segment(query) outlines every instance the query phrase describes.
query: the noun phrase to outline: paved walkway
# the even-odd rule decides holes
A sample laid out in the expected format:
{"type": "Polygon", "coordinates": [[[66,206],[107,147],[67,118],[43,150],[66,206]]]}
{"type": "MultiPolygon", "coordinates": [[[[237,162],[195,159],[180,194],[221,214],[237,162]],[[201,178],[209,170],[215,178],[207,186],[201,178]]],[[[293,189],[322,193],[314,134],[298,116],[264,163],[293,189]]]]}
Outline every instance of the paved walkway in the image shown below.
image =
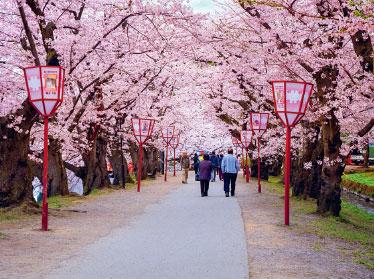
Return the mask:
{"type": "Polygon", "coordinates": [[[78,254],[67,261],[61,263],[61,267],[46,278],[68,279],[85,278],[96,279],[118,278],[145,279],[237,279],[248,278],[248,264],[244,228],[239,205],[236,198],[228,198],[224,197],[222,182],[216,182],[211,184],[209,197],[201,197],[198,183],[193,183],[181,186],[178,190],[174,191],[158,203],[147,208],[144,214],[134,219],[129,226],[117,230],[84,249],[78,254]]]}

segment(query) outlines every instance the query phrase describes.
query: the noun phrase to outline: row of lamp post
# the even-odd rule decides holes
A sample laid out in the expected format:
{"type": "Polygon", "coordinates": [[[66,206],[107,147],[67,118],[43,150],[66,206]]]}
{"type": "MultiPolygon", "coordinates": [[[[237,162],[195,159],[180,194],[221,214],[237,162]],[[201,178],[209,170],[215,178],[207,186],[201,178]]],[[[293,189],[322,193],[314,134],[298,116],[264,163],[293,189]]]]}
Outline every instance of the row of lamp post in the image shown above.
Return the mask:
{"type": "Polygon", "coordinates": [[[134,119],[134,117],[131,121],[133,133],[139,145],[138,165],[137,170],[137,181],[138,185],[137,187],[137,191],[140,192],[141,185],[142,167],[143,143],[144,144],[149,140],[152,135],[154,127],[155,121],[154,119],[138,118],[134,119]]]}
{"type": "MultiPolygon", "coordinates": [[[[284,224],[289,226],[289,218],[290,214],[289,209],[290,180],[291,162],[291,130],[302,118],[305,114],[313,89],[313,84],[305,82],[293,81],[286,81],[271,81],[272,90],[274,102],[275,113],[281,121],[286,130],[286,140],[284,170],[284,224]]],[[[252,135],[256,135],[258,154],[257,164],[258,186],[258,192],[261,193],[261,172],[260,142],[267,129],[267,126],[270,114],[265,112],[250,112],[250,125],[252,132],[246,131],[241,131],[241,138],[240,140],[235,137],[232,137],[233,146],[237,148],[241,145],[246,151],[246,181],[249,182],[248,159],[248,148],[252,140],[252,135]]]]}
{"type": "MultiPolygon", "coordinates": [[[[63,101],[64,89],[65,70],[59,66],[38,66],[24,68],[25,81],[28,94],[28,98],[31,104],[44,119],[44,140],[43,185],[42,216],[42,230],[48,230],[48,205],[47,201],[48,183],[48,118],[54,114],[63,101]]],[[[291,131],[302,118],[305,114],[313,89],[313,84],[305,82],[279,80],[281,81],[271,81],[272,90],[274,102],[275,113],[281,121],[286,130],[286,147],[284,177],[284,219],[285,225],[289,225],[289,202],[291,158],[290,154],[291,146],[291,131]]],[[[250,115],[250,124],[252,132],[246,131],[241,131],[241,140],[232,137],[233,144],[237,150],[240,146],[246,150],[246,181],[249,182],[248,149],[252,139],[252,135],[256,135],[257,139],[258,155],[258,192],[261,192],[260,171],[260,141],[267,128],[267,124],[269,119],[269,113],[253,112],[250,115]]],[[[140,192],[141,182],[142,160],[142,152],[143,146],[150,138],[153,132],[155,121],[154,119],[139,118],[131,120],[133,133],[139,145],[138,173],[137,176],[138,184],[137,191],[140,192]]],[[[174,176],[176,175],[175,170],[175,150],[179,144],[179,135],[175,135],[175,126],[169,126],[162,130],[162,136],[166,144],[165,176],[163,180],[167,180],[168,145],[174,149],[174,176]]]]}
{"type": "Polygon", "coordinates": [[[178,148],[180,141],[180,135],[178,134],[174,136],[173,137],[170,142],[170,146],[172,147],[173,151],[174,158],[173,159],[173,167],[174,165],[173,175],[175,178],[176,174],[176,149],[178,148]]]}
{"type": "Polygon", "coordinates": [[[175,126],[168,126],[161,130],[162,137],[166,145],[165,158],[165,166],[164,175],[164,179],[165,183],[167,181],[168,165],[168,148],[170,144],[174,137],[175,131],[175,126]]]}
{"type": "Polygon", "coordinates": [[[260,172],[261,170],[260,163],[261,165],[260,148],[260,141],[263,135],[266,131],[270,113],[266,113],[256,112],[258,113],[251,112],[250,117],[250,126],[253,134],[256,136],[257,142],[258,151],[257,164],[258,170],[257,168],[258,182],[258,192],[261,193],[261,176],[260,172]]]}

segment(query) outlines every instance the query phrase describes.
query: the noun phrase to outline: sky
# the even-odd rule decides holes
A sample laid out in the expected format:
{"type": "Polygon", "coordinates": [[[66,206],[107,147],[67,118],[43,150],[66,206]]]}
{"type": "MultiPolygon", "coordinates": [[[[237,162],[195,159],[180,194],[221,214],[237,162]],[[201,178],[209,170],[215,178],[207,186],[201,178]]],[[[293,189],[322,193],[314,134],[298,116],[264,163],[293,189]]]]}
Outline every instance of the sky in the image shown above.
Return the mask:
{"type": "Polygon", "coordinates": [[[208,12],[213,12],[217,7],[213,0],[190,0],[191,7],[197,12],[207,13],[208,12]]]}

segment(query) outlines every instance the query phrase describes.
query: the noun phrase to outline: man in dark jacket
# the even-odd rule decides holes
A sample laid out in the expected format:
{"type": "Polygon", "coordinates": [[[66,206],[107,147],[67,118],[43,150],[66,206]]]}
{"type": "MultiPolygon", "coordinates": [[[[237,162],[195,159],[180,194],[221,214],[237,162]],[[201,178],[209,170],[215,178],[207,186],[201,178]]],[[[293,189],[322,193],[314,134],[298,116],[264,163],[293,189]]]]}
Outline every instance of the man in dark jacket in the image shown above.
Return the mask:
{"type": "Polygon", "coordinates": [[[212,164],[212,175],[211,173],[212,178],[211,182],[215,182],[217,169],[219,164],[219,162],[218,158],[215,153],[214,150],[211,155],[210,160],[212,164]]]}
{"type": "Polygon", "coordinates": [[[204,154],[204,160],[200,162],[199,167],[199,175],[201,190],[201,197],[208,196],[209,184],[211,178],[212,168],[212,164],[210,160],[209,161],[209,156],[208,154],[204,154]]]}
{"type": "Polygon", "coordinates": [[[193,159],[193,163],[195,174],[198,174],[199,160],[197,153],[195,153],[193,159]]]}

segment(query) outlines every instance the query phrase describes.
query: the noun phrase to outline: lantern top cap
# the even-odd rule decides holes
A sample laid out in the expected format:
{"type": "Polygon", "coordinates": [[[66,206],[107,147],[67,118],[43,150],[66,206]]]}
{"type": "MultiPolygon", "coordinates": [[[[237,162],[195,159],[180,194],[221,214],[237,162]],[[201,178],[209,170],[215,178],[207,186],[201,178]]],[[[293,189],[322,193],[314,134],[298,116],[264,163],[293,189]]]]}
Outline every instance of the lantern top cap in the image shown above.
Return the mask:
{"type": "Polygon", "coordinates": [[[134,117],[130,120],[143,120],[156,121],[155,119],[151,118],[144,118],[138,117],[134,117]]]}
{"type": "Polygon", "coordinates": [[[270,82],[284,82],[299,83],[304,83],[313,84],[310,82],[297,80],[291,79],[273,79],[275,80],[270,80],[270,82]]]}
{"type": "Polygon", "coordinates": [[[275,83],[279,82],[286,83],[291,83],[302,84],[306,84],[313,85],[313,83],[308,82],[304,81],[290,80],[270,80],[270,83],[275,83]]]}
{"type": "Polygon", "coordinates": [[[41,68],[60,68],[64,69],[63,68],[62,66],[54,66],[50,65],[52,66],[46,65],[43,65],[39,66],[32,66],[24,67],[22,68],[26,70],[26,69],[41,68]]]}
{"type": "Polygon", "coordinates": [[[271,113],[267,112],[257,111],[256,112],[254,111],[249,113],[252,114],[265,114],[269,115],[271,113]]]}

